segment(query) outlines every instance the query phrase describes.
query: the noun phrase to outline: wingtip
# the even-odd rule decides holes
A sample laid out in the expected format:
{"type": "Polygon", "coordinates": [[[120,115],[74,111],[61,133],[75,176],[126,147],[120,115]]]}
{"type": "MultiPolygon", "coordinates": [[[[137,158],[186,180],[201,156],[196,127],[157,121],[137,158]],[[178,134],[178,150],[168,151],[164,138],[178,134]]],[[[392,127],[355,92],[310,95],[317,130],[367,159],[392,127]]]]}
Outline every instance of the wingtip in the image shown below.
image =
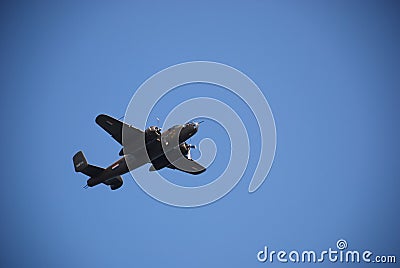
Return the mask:
{"type": "Polygon", "coordinates": [[[100,120],[108,115],[102,114],[98,114],[100,115],[97,115],[95,119],[96,123],[98,123],[100,121],[102,121],[100,120]]]}
{"type": "Polygon", "coordinates": [[[198,175],[204,173],[206,170],[206,168],[202,169],[202,170],[192,173],[194,175],[198,175]]]}

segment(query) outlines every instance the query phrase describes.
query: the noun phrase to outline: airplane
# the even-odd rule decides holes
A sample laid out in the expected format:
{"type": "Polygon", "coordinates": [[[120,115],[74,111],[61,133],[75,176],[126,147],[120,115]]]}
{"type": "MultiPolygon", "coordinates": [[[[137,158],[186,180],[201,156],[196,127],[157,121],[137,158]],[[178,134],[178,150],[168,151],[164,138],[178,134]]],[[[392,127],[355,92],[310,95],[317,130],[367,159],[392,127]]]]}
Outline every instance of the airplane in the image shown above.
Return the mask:
{"type": "Polygon", "coordinates": [[[195,175],[202,173],[207,169],[192,159],[190,150],[196,146],[186,143],[187,140],[197,133],[201,122],[191,122],[181,125],[176,125],[161,133],[161,129],[156,126],[151,126],[143,131],[105,114],[101,114],[96,117],[96,123],[115,139],[123,147],[118,154],[123,157],[106,168],[90,165],[87,161],[82,151],[77,152],[73,157],[75,171],[82,173],[90,177],[87,182],[84,188],[95,186],[102,183],[108,186],[113,190],[120,188],[123,184],[122,175],[128,172],[146,164],[151,163],[149,171],[155,171],[166,167],[171,169],[175,169],[195,175]]]}

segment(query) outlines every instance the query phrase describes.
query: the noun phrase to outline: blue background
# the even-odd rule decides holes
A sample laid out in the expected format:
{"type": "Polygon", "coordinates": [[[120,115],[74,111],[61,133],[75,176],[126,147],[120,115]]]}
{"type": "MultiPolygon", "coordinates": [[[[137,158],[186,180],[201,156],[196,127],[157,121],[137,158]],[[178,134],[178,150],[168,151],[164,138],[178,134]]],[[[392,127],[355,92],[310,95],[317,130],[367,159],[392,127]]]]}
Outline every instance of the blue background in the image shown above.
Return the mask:
{"type": "MultiPolygon", "coordinates": [[[[375,254],[400,256],[399,213],[399,154],[400,9],[397,1],[237,1],[165,2],[17,1],[13,3],[0,3],[0,68],[2,137],[0,141],[2,167],[0,205],[1,242],[0,263],[2,267],[223,267],[283,266],[278,263],[259,263],[255,255],[266,245],[272,250],[323,250],[336,247],[337,239],[346,238],[350,249],[371,250],[375,254]],[[256,153],[252,154],[248,171],[234,190],[221,200],[202,208],[184,209],[163,205],[145,194],[127,173],[122,189],[113,192],[103,185],[83,191],[86,178],[74,172],[71,158],[76,151],[83,150],[90,163],[105,166],[116,160],[120,146],[93,122],[99,113],[121,117],[133,93],[151,75],[171,65],[192,60],[208,60],[228,64],[242,71],[255,81],[267,98],[275,117],[278,141],[275,161],[266,181],[255,193],[249,194],[247,190],[257,159],[256,153]]],[[[223,140],[224,132],[203,125],[193,142],[207,136],[223,140]]],[[[214,169],[201,175],[206,181],[223,169],[225,164],[223,156],[214,169]]],[[[155,114],[166,114],[171,105],[160,105],[155,114]]],[[[238,103],[237,111],[249,112],[238,103]]],[[[254,124],[248,131],[257,134],[254,124]]],[[[299,268],[311,264],[296,264],[299,268]]]]}

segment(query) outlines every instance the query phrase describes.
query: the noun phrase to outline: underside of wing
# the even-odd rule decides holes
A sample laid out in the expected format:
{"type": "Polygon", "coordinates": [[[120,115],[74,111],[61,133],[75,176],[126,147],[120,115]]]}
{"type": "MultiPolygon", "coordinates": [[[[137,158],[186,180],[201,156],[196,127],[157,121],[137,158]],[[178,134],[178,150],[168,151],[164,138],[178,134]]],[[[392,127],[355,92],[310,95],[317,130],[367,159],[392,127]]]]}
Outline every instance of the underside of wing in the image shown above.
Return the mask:
{"type": "Polygon", "coordinates": [[[114,118],[107,115],[102,114],[96,117],[96,123],[104,129],[108,133],[119,143],[123,146],[123,128],[124,130],[124,136],[125,134],[124,140],[125,142],[124,147],[124,151],[129,150],[133,148],[143,147],[144,143],[144,132],[134,127],[128,125],[114,118]]]}
{"type": "Polygon", "coordinates": [[[172,164],[169,165],[168,168],[175,169],[191,174],[195,175],[203,173],[206,169],[205,167],[193,160],[188,160],[187,158],[181,157],[172,164]]]}

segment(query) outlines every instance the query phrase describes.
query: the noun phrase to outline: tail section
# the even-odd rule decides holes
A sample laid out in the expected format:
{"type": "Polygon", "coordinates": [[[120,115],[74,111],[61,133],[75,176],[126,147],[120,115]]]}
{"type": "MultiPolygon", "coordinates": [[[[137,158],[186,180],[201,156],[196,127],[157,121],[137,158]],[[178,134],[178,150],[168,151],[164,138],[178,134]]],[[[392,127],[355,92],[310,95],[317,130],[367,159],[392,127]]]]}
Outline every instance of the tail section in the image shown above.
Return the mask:
{"type": "Polygon", "coordinates": [[[105,170],[105,169],[100,167],[88,164],[88,163],[82,151],[80,151],[74,155],[73,158],[74,167],[76,172],[80,172],[92,178],[96,177],[97,176],[105,170]]]}
{"type": "Polygon", "coordinates": [[[111,190],[115,190],[121,187],[123,183],[121,176],[118,176],[107,179],[101,179],[104,177],[104,173],[102,177],[98,177],[106,170],[100,167],[88,164],[88,163],[82,151],[80,151],[74,155],[73,158],[74,167],[76,172],[80,172],[90,177],[87,182],[86,187],[91,187],[101,183],[105,184],[110,186],[111,190]]]}
{"type": "Polygon", "coordinates": [[[78,151],[73,157],[73,161],[76,173],[77,172],[82,172],[88,165],[87,161],[82,151],[78,151]]]}

